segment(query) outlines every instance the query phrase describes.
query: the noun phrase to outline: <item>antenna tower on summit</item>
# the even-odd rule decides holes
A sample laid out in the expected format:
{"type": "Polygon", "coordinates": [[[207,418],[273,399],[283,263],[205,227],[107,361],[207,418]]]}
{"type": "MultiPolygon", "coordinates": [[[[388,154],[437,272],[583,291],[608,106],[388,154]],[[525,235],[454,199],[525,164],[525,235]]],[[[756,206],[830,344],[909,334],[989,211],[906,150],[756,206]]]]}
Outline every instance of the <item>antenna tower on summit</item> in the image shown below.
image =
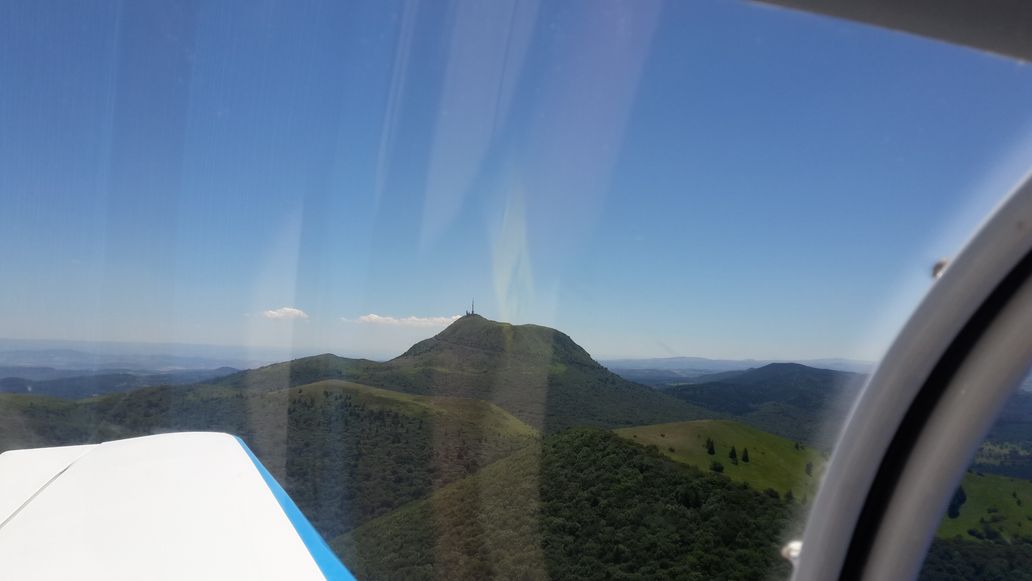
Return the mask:
{"type": "Polygon", "coordinates": [[[471,302],[471,309],[467,311],[466,312],[466,316],[474,315],[475,313],[475,296],[471,302]]]}

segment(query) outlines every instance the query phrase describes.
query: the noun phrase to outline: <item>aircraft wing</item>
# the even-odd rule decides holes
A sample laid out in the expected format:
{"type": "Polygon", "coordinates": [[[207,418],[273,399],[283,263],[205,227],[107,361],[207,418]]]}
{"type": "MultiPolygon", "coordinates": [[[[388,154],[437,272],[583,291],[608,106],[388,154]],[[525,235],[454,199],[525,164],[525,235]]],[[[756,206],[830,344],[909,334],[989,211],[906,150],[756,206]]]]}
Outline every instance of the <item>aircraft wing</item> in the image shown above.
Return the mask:
{"type": "Polygon", "coordinates": [[[291,500],[241,439],[226,434],[190,432],[149,436],[90,445],[11,451],[0,454],[0,579],[297,579],[354,579],[291,500]]]}

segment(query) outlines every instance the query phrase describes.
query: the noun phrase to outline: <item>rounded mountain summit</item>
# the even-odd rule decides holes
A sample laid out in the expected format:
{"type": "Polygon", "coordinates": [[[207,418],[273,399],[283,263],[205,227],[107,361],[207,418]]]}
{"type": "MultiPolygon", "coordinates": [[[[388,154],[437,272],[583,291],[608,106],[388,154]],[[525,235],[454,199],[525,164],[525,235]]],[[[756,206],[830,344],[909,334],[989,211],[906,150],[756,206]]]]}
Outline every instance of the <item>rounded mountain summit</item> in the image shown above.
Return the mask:
{"type": "Polygon", "coordinates": [[[413,394],[480,399],[494,403],[530,425],[545,432],[552,432],[574,426],[616,427],[695,419],[708,416],[700,408],[639,384],[625,380],[600,365],[567,335],[552,328],[536,325],[513,325],[470,314],[457,320],[435,336],[417,343],[400,356],[385,362],[344,358],[329,354],[299,359],[229,376],[222,383],[273,389],[327,379],[344,379],[358,383],[413,394]]]}

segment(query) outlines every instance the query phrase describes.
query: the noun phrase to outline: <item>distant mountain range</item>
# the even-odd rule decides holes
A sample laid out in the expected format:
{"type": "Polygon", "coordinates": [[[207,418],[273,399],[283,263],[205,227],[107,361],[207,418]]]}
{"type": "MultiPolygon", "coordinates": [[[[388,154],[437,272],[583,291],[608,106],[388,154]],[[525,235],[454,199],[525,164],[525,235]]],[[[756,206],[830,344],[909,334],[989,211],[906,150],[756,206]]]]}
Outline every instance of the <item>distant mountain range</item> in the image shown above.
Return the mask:
{"type": "Polygon", "coordinates": [[[695,405],[732,417],[766,431],[791,439],[830,449],[839,428],[844,421],[850,406],[862,387],[867,376],[855,373],[816,368],[794,363],[773,363],[754,369],[710,375],[708,381],[667,387],[664,393],[695,405]]]}
{"type": "Polygon", "coordinates": [[[757,368],[774,363],[798,363],[811,367],[858,373],[869,373],[873,371],[876,364],[872,362],[839,358],[817,359],[794,361],[744,359],[740,360],[724,359],[712,359],[697,357],[671,357],[667,358],[619,359],[602,360],[602,364],[615,373],[627,379],[656,387],[661,387],[675,383],[695,383],[705,380],[704,376],[709,376],[719,373],[741,371],[757,368]]]}
{"type": "Polygon", "coordinates": [[[203,382],[247,368],[262,365],[265,361],[250,358],[244,349],[212,346],[165,344],[128,344],[104,342],[59,341],[35,341],[0,339],[0,393],[22,393],[74,399],[127,391],[156,385],[183,385],[203,382]]]}
{"type": "Polygon", "coordinates": [[[211,345],[129,343],[52,340],[26,340],[0,339],[0,367],[45,367],[63,370],[77,370],[90,372],[128,370],[158,373],[195,369],[212,369],[223,367],[242,369],[250,368],[291,357],[290,353],[283,350],[215,346],[211,345]]]}
{"type": "Polygon", "coordinates": [[[70,399],[75,399],[129,391],[148,386],[193,384],[236,373],[238,369],[230,367],[210,369],[184,370],[166,373],[143,372],[128,370],[105,370],[93,372],[86,370],[60,370],[52,368],[28,367],[0,367],[0,393],[14,393],[39,395],[70,399]]]}

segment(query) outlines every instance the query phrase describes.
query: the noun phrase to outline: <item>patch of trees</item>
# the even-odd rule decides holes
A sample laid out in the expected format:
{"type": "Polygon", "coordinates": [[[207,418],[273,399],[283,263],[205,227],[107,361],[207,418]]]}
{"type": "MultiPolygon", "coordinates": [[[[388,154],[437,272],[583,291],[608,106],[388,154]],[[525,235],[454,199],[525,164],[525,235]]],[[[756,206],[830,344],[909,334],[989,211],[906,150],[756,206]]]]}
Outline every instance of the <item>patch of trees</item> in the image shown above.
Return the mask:
{"type": "Polygon", "coordinates": [[[948,518],[955,519],[959,517],[961,506],[966,502],[967,498],[966,494],[961,485],[955,492],[949,503],[947,513],[948,518]]]}
{"type": "Polygon", "coordinates": [[[784,504],[741,483],[672,462],[664,456],[600,430],[575,429],[544,440],[541,470],[541,523],[548,575],[554,579],[769,579],[773,573],[785,577],[790,570],[777,554],[788,515],[784,504]]]}
{"type": "MultiPolygon", "coordinates": [[[[744,447],[740,457],[737,451],[736,446],[732,445],[728,454],[728,458],[732,464],[737,465],[740,459],[744,463],[749,463],[749,456],[748,449],[744,447]]],[[[705,447],[708,455],[716,455],[716,450],[715,443],[711,438],[707,437],[705,443],[705,447]]],[[[718,472],[723,472],[723,467],[717,462],[711,462],[711,470],[718,472]],[[714,465],[720,466],[720,469],[714,469],[714,465]]],[[[671,452],[674,452],[671,447],[671,452]]]]}
{"type": "Polygon", "coordinates": [[[936,539],[932,544],[919,576],[919,581],[965,581],[974,579],[996,581],[1014,580],[1019,581],[1032,581],[1032,545],[1024,543],[988,542],[969,541],[957,539],[936,539]]]}

